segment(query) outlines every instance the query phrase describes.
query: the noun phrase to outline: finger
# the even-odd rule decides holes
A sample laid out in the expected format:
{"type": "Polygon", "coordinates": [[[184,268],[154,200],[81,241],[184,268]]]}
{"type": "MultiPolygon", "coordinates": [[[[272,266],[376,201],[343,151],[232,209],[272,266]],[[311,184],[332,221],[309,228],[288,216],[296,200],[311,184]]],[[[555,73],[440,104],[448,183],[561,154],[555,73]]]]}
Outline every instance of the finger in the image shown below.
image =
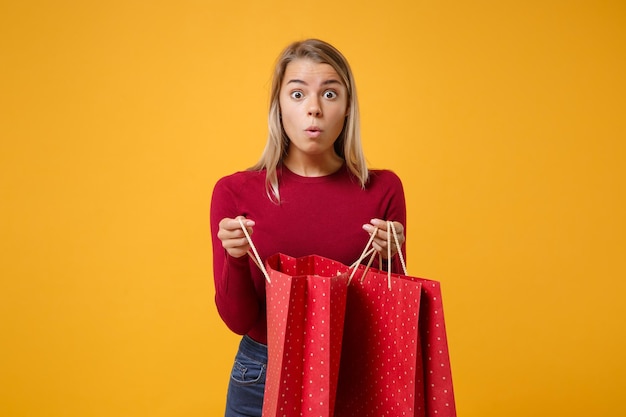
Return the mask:
{"type": "Polygon", "coordinates": [[[377,227],[382,230],[386,230],[387,226],[387,222],[384,220],[376,218],[374,218],[370,220],[370,224],[371,224],[375,227],[377,227]]]}
{"type": "MultiPolygon", "coordinates": [[[[374,226],[368,223],[363,225],[363,229],[371,235],[376,231],[373,241],[377,243],[380,247],[386,247],[387,238],[388,234],[387,235],[386,229],[381,229],[374,226]]],[[[382,223],[386,226],[386,222],[382,223]]]]}
{"type": "MultiPolygon", "coordinates": [[[[247,245],[247,239],[239,221],[239,219],[245,219],[242,215],[234,219],[225,218],[220,221],[217,236],[222,242],[223,246],[228,240],[234,240],[234,243],[226,243],[226,247],[235,247],[245,245],[247,245]],[[238,242],[245,242],[242,244],[238,242]]],[[[246,230],[249,235],[252,235],[253,229],[254,221],[246,219],[242,222],[247,225],[246,230]]]]}
{"type": "Polygon", "coordinates": [[[386,249],[382,247],[381,246],[378,242],[374,241],[372,243],[372,247],[379,253],[386,255],[386,249]]]}
{"type": "MultiPolygon", "coordinates": [[[[371,220],[371,224],[376,227],[380,228],[379,236],[383,239],[387,239],[387,234],[388,226],[387,221],[380,219],[375,218],[371,220]]],[[[405,240],[404,233],[404,227],[402,223],[393,220],[393,225],[395,229],[396,233],[398,237],[398,242],[401,247],[405,240]]],[[[395,239],[392,234],[392,240],[395,244],[395,239]]]]}
{"type": "Polygon", "coordinates": [[[240,219],[246,227],[248,233],[252,233],[252,228],[255,224],[255,222],[246,218],[242,216],[238,216],[237,218],[233,219],[229,218],[225,218],[220,221],[219,226],[219,230],[223,233],[225,237],[239,237],[243,235],[240,219]]]}
{"type": "MultiPolygon", "coordinates": [[[[387,239],[387,231],[389,227],[388,222],[381,219],[375,218],[371,219],[369,224],[372,227],[367,227],[364,225],[363,229],[367,230],[371,234],[375,228],[379,228],[379,235],[381,239],[387,239]]],[[[398,234],[402,234],[404,229],[401,223],[397,222],[393,222],[395,227],[398,234]]]]}
{"type": "Polygon", "coordinates": [[[247,228],[253,227],[256,223],[252,220],[248,219],[243,216],[238,216],[235,218],[225,218],[220,221],[219,227],[226,230],[230,230],[241,229],[241,224],[239,220],[241,219],[247,228]]]}
{"type": "Polygon", "coordinates": [[[247,251],[249,247],[249,243],[246,237],[241,238],[227,239],[226,239],[222,241],[222,246],[226,249],[239,249],[243,251],[247,251]]]}
{"type": "MultiPolygon", "coordinates": [[[[372,242],[372,247],[385,259],[389,258],[389,253],[387,243],[386,241],[380,242],[382,241],[376,241],[376,240],[372,242]]],[[[390,252],[391,257],[395,256],[396,252],[397,254],[397,249],[396,245],[392,243],[390,252]]]]}
{"type": "Polygon", "coordinates": [[[244,246],[230,247],[224,246],[224,248],[227,252],[227,253],[236,258],[239,258],[246,255],[248,252],[250,248],[249,246],[244,246]]]}
{"type": "Polygon", "coordinates": [[[245,238],[245,234],[241,228],[233,230],[221,229],[219,229],[217,234],[218,238],[223,241],[227,240],[240,239],[245,238]]]}
{"type": "Polygon", "coordinates": [[[395,237],[387,232],[386,230],[379,230],[376,237],[373,241],[373,246],[382,254],[384,258],[387,258],[389,254],[388,248],[390,248],[390,253],[392,257],[398,252],[399,248],[403,246],[404,240],[404,236],[397,236],[397,242],[395,237]]]}
{"type": "Polygon", "coordinates": [[[387,226],[386,222],[378,219],[372,219],[370,223],[366,223],[361,227],[371,235],[377,229],[378,229],[377,236],[383,236],[382,233],[386,233],[386,230],[387,226]]]}
{"type": "Polygon", "coordinates": [[[404,226],[399,222],[393,222],[394,228],[395,226],[398,241],[396,242],[395,237],[387,232],[388,224],[385,220],[374,218],[370,222],[363,225],[363,229],[371,235],[376,231],[376,235],[372,241],[372,247],[386,259],[388,255],[388,245],[391,250],[391,256],[395,256],[400,246],[401,248],[405,240],[404,233],[404,226]]]}
{"type": "Polygon", "coordinates": [[[256,224],[255,223],[253,220],[249,219],[244,216],[238,216],[234,219],[240,227],[241,226],[240,219],[246,227],[252,227],[256,224]]]}
{"type": "Polygon", "coordinates": [[[250,239],[253,232],[254,221],[247,219],[243,216],[238,216],[236,219],[239,224],[240,228],[241,231],[244,232],[245,237],[249,240],[250,239]],[[242,229],[242,226],[246,227],[244,228],[246,229],[242,229]]]}

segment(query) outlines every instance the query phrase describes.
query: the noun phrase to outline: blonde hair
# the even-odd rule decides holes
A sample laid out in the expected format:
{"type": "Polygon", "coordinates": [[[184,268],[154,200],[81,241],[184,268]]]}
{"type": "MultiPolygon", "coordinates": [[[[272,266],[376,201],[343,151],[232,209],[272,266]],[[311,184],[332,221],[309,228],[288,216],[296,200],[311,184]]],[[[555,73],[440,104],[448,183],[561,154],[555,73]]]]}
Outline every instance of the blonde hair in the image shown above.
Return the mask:
{"type": "Polygon", "coordinates": [[[298,59],[309,59],[315,62],[331,65],[336,72],[347,89],[349,110],[342,131],[335,143],[335,152],[344,159],[348,168],[364,188],[368,179],[369,173],[363,152],[360,135],[360,120],[356,88],[353,75],[346,58],[333,46],[323,41],[316,39],[295,42],[286,47],[280,55],[276,63],[271,87],[268,123],[269,130],[266,145],[260,159],[250,170],[266,170],[266,190],[269,198],[278,203],[280,199],[277,171],[287,152],[289,140],[283,128],[280,114],[279,95],[286,68],[289,63],[298,59]]]}

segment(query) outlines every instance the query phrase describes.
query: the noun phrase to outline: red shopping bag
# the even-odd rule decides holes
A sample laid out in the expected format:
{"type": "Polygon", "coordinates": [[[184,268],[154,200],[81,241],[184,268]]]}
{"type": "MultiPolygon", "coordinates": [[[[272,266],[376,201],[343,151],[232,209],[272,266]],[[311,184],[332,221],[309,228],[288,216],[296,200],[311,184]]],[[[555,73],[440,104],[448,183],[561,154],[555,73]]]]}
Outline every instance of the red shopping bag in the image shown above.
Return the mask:
{"type": "Polygon", "coordinates": [[[266,286],[268,338],[268,363],[263,410],[263,417],[274,417],[311,416],[332,417],[335,404],[336,387],[339,373],[344,318],[347,293],[348,267],[340,263],[315,255],[296,259],[279,253],[265,260],[270,281],[266,286]]]}
{"type": "Polygon", "coordinates": [[[415,387],[422,382],[415,378],[421,362],[418,353],[419,338],[418,333],[421,283],[392,276],[390,289],[387,276],[379,271],[369,270],[361,281],[358,273],[349,285],[346,310],[343,346],[335,417],[377,416],[416,416],[423,408],[423,398],[416,396],[421,387],[415,387]]]}
{"type": "Polygon", "coordinates": [[[410,278],[422,283],[422,294],[420,310],[420,322],[419,329],[422,364],[421,374],[424,384],[425,417],[456,417],[456,411],[446,330],[444,317],[441,287],[439,282],[422,278],[410,278]]]}
{"type": "MultiPolygon", "coordinates": [[[[402,252],[398,251],[405,275],[392,274],[390,269],[384,272],[360,265],[360,280],[350,280],[347,301],[343,347],[335,417],[389,416],[452,417],[456,415],[440,285],[435,281],[408,276],[402,252]]],[[[390,257],[392,231],[396,246],[400,247],[395,229],[392,222],[387,222],[388,258],[390,257]]],[[[371,240],[360,258],[365,256],[371,240]]]]}
{"type": "Polygon", "coordinates": [[[335,417],[400,416],[452,417],[456,415],[440,285],[436,281],[385,272],[360,266],[360,271],[351,282],[348,289],[343,346],[335,417]]]}

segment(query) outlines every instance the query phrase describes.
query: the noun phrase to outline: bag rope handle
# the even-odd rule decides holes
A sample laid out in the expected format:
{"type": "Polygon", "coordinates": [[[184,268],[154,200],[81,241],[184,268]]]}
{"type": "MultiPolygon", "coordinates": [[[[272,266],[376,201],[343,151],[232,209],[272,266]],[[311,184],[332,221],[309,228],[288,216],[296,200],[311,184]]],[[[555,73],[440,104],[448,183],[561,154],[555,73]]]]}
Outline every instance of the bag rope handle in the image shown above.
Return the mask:
{"type": "Polygon", "coordinates": [[[373,261],[375,254],[375,249],[370,247],[372,244],[373,240],[379,229],[377,226],[370,236],[370,238],[364,248],[359,258],[349,267],[353,269],[348,281],[348,285],[350,284],[357,270],[358,265],[367,257],[371,255],[370,259],[367,265],[363,275],[364,276],[373,261]]]}
{"type": "MultiPolygon", "coordinates": [[[[390,243],[389,228],[391,228],[393,235],[395,243],[404,274],[404,275],[408,275],[406,264],[399,242],[397,231],[394,222],[390,221],[387,221],[388,231],[388,259],[391,259],[390,252],[390,243]]],[[[390,267],[389,269],[389,275],[390,273],[390,267]]]]}
{"type": "Polygon", "coordinates": [[[239,217],[238,220],[244,233],[247,240],[253,252],[252,254],[249,249],[247,252],[250,257],[263,273],[267,282],[271,284],[271,280],[267,271],[265,267],[249,234],[245,226],[241,217],[239,217]]]}
{"type": "MultiPolygon", "coordinates": [[[[402,267],[405,275],[408,275],[406,265],[399,242],[397,231],[392,221],[387,221],[387,254],[388,266],[387,270],[388,282],[388,288],[391,289],[391,234],[393,236],[402,267]]],[[[362,275],[361,279],[363,279],[371,265],[376,254],[376,250],[372,246],[373,241],[379,229],[377,226],[372,233],[359,259],[350,266],[352,272],[348,280],[348,285],[350,284],[357,270],[360,263],[369,256],[369,260],[362,275]]],[[[248,249],[247,253],[262,272],[267,282],[271,283],[270,277],[246,228],[241,217],[237,218],[253,253],[248,249]]],[[[379,254],[379,261],[382,266],[382,255],[379,254]]]]}
{"type": "MultiPolygon", "coordinates": [[[[406,264],[402,252],[398,237],[397,231],[393,222],[391,221],[387,221],[387,257],[388,265],[387,272],[388,288],[391,289],[391,237],[392,233],[397,250],[401,263],[403,269],[404,275],[408,275],[406,264]]],[[[361,280],[363,280],[374,259],[375,253],[375,249],[370,247],[372,244],[373,240],[379,229],[380,228],[376,227],[358,260],[351,265],[351,268],[354,268],[347,283],[350,283],[357,269],[357,267],[367,256],[371,256],[362,275],[361,280]]],[[[379,254],[379,262],[382,266],[382,255],[379,254]]]]}

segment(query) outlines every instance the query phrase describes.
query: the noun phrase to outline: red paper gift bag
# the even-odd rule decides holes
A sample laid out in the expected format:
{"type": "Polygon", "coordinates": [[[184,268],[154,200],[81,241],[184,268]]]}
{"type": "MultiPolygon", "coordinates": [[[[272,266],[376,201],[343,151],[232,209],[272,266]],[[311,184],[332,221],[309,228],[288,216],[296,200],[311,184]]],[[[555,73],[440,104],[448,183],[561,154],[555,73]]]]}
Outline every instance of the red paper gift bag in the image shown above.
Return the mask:
{"type": "Polygon", "coordinates": [[[410,278],[422,283],[422,294],[420,310],[420,323],[419,327],[422,364],[422,372],[424,384],[425,416],[430,417],[456,417],[456,412],[449,354],[445,324],[441,289],[440,282],[419,278],[410,278]]]}
{"type": "MultiPolygon", "coordinates": [[[[337,397],[336,417],[389,416],[452,417],[456,415],[440,285],[435,281],[408,276],[402,252],[397,251],[405,275],[392,274],[390,268],[387,273],[360,265],[360,280],[350,280],[346,311],[342,358],[337,397]]],[[[392,231],[396,247],[400,247],[393,222],[387,222],[387,255],[391,259],[392,231]]],[[[372,238],[360,258],[365,257],[372,238]]]]}
{"type": "Polygon", "coordinates": [[[268,363],[263,412],[263,417],[306,416],[332,417],[335,405],[335,396],[340,364],[342,339],[347,291],[348,267],[340,263],[318,256],[298,258],[277,254],[267,259],[266,265],[270,280],[266,285],[268,337],[268,363]]]}
{"type": "Polygon", "coordinates": [[[440,285],[436,281],[379,271],[360,266],[360,271],[349,285],[346,312],[342,355],[335,417],[401,416],[452,417],[456,415],[440,285]]]}
{"type": "Polygon", "coordinates": [[[349,285],[345,321],[343,347],[335,417],[377,416],[417,416],[423,408],[423,398],[415,396],[421,389],[421,381],[416,379],[417,371],[420,367],[418,326],[421,289],[421,283],[392,276],[390,289],[386,276],[370,269],[362,281],[358,272],[349,285]]]}

